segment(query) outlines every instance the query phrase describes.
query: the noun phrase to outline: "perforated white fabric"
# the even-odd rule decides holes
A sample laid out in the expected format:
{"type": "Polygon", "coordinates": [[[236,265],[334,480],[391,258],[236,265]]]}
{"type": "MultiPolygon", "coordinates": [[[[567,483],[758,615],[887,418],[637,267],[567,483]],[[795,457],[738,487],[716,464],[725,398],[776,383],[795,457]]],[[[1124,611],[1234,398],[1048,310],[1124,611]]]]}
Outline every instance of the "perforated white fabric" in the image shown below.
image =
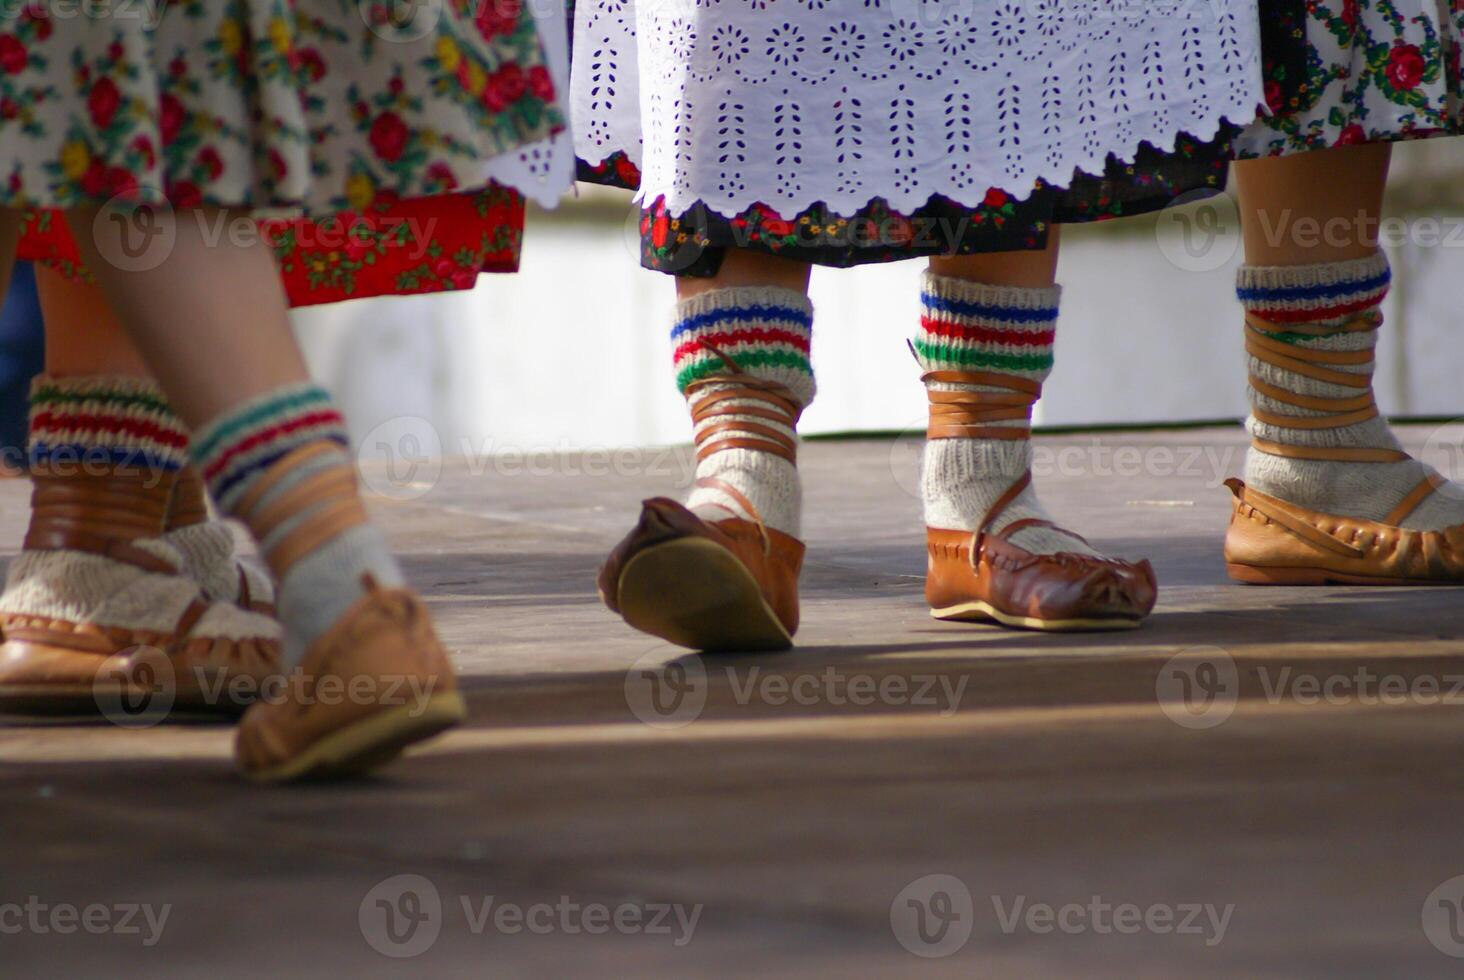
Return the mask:
{"type": "Polygon", "coordinates": [[[1143,141],[1168,150],[1181,132],[1209,139],[1224,118],[1243,125],[1255,119],[1262,91],[1257,0],[601,0],[577,4],[571,105],[578,154],[593,164],[623,150],[643,171],[642,200],[664,197],[674,212],[700,201],[727,215],[760,202],[789,215],[820,201],[847,215],[882,196],[898,211],[911,211],[938,194],[973,207],[995,186],[1025,197],[1038,179],[1064,187],[1077,169],[1098,173],[1110,153],[1130,160],[1143,141]]]}

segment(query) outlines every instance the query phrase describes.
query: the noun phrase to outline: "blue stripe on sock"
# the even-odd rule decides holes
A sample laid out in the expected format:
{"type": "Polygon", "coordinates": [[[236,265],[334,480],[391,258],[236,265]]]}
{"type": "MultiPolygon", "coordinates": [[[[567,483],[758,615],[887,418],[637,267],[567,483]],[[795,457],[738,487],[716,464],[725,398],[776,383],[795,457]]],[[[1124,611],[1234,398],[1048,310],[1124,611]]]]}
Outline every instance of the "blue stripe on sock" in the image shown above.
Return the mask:
{"type": "Polygon", "coordinates": [[[1365,293],[1387,287],[1391,280],[1391,270],[1384,270],[1381,274],[1367,279],[1350,282],[1309,286],[1265,288],[1259,287],[1237,287],[1237,295],[1242,302],[1257,302],[1320,299],[1332,299],[1354,293],[1365,293]]]}
{"type": "Polygon", "coordinates": [[[702,328],[749,319],[776,321],[791,321],[811,332],[812,317],[807,311],[797,308],[760,305],[715,310],[693,316],[676,323],[671,332],[673,338],[702,328]]]}
{"type": "Polygon", "coordinates": [[[1028,324],[1054,322],[1058,315],[1058,307],[1040,308],[1006,307],[944,298],[928,293],[922,293],[921,300],[925,308],[953,315],[1028,324]]]}
{"type": "Polygon", "coordinates": [[[182,467],[178,460],[155,454],[139,448],[85,446],[74,444],[52,444],[36,442],[29,447],[28,459],[31,466],[46,463],[97,464],[174,472],[182,467]]]}
{"type": "MultiPolygon", "coordinates": [[[[231,492],[243,481],[252,477],[300,447],[300,442],[288,442],[275,453],[250,461],[249,465],[245,466],[219,477],[211,488],[214,498],[221,506],[225,506],[231,492]]],[[[349,450],[349,439],[341,434],[332,434],[328,435],[312,432],[311,441],[322,439],[336,443],[344,449],[349,450]]]]}

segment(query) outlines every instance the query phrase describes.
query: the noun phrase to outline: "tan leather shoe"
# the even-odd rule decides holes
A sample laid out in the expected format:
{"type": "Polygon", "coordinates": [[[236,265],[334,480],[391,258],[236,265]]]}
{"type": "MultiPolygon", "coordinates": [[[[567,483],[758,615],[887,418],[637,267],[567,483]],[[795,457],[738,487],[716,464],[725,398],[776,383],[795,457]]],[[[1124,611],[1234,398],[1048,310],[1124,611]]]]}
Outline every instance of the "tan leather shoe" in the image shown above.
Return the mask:
{"type": "Polygon", "coordinates": [[[279,667],[279,630],[274,621],[223,602],[210,603],[181,571],[181,556],[160,538],[176,475],[118,467],[103,474],[76,472],[55,473],[43,465],[34,470],[31,520],[21,557],[13,563],[0,617],[0,712],[95,715],[123,696],[164,713],[239,715],[279,667]],[[83,620],[55,612],[78,607],[92,612],[83,620]]]}
{"type": "Polygon", "coordinates": [[[929,562],[925,594],[934,618],[958,621],[993,621],[1007,626],[1048,631],[1084,631],[1136,628],[1153,608],[1157,593],[1154,572],[1147,560],[1136,563],[1069,553],[1036,555],[1012,544],[1005,536],[1011,530],[983,534],[927,528],[929,562]]]}
{"type": "Polygon", "coordinates": [[[805,546],[795,538],[755,522],[735,518],[707,523],[676,501],[657,497],[644,502],[640,522],[609,556],[599,575],[599,593],[605,604],[634,628],[685,647],[708,652],[780,650],[790,647],[799,622],[797,585],[805,546]]]}
{"type": "Polygon", "coordinates": [[[90,715],[107,712],[123,698],[164,715],[215,714],[230,717],[242,714],[279,672],[279,639],[273,635],[207,635],[209,616],[232,607],[199,599],[190,604],[171,632],[133,630],[16,614],[0,615],[6,641],[0,644],[0,712],[31,714],[90,715]]]}
{"type": "Polygon", "coordinates": [[[463,722],[467,712],[449,659],[420,600],[407,589],[382,589],[367,577],[365,594],[339,622],[313,644],[298,669],[287,674],[278,696],[271,694],[249,709],[241,722],[236,742],[236,763],[243,774],[254,781],[269,782],[358,774],[392,760],[407,747],[463,722]]]}
{"type": "MultiPolygon", "coordinates": [[[[1381,522],[1323,513],[1266,494],[1235,478],[1225,481],[1233,494],[1232,514],[1223,545],[1227,571],[1232,579],[1253,584],[1315,585],[1324,584],[1402,585],[1406,584],[1464,584],[1464,525],[1429,532],[1405,529],[1400,524],[1447,481],[1431,471],[1381,522]]],[[[1370,363],[1373,351],[1333,351],[1310,349],[1280,342],[1272,335],[1299,332],[1316,334],[1377,329],[1377,312],[1368,310],[1342,325],[1272,324],[1254,316],[1247,317],[1245,349],[1250,356],[1273,367],[1356,392],[1342,397],[1306,396],[1273,386],[1253,374],[1248,383],[1274,401],[1307,414],[1282,414],[1253,407],[1253,416],[1275,427],[1330,430],[1371,420],[1379,414],[1371,387],[1371,373],[1337,371],[1336,365],[1370,363]]],[[[1366,463],[1394,463],[1410,459],[1407,453],[1395,448],[1297,446],[1254,438],[1250,451],[1296,459],[1366,463]]]]}
{"type": "Polygon", "coordinates": [[[1147,559],[1137,563],[1073,553],[1036,555],[1012,543],[1008,537],[1025,528],[1056,525],[1037,519],[1016,520],[996,531],[989,529],[1004,509],[1031,481],[1027,472],[993,506],[976,532],[927,528],[928,564],[926,595],[934,619],[964,621],[994,621],[1007,626],[1048,631],[1118,630],[1137,627],[1153,608],[1158,594],[1154,572],[1147,559]]]}
{"type": "MultiPolygon", "coordinates": [[[[1148,561],[1133,562],[1071,553],[1037,555],[1012,543],[1010,536],[1025,528],[1050,527],[1083,542],[1083,538],[1048,521],[1032,518],[1017,520],[995,530],[997,519],[1032,481],[1027,470],[991,506],[975,531],[927,528],[928,568],[925,593],[934,619],[964,621],[993,621],[1007,626],[1049,631],[1117,630],[1137,627],[1153,608],[1157,594],[1155,575],[1148,561]]],[[[1004,373],[944,370],[925,372],[930,409],[927,439],[973,438],[1024,441],[1030,437],[1030,416],[1041,391],[1040,383],[1004,373]],[[931,383],[967,386],[953,391],[930,388],[931,383]]]]}
{"type": "Polygon", "coordinates": [[[1334,584],[1404,585],[1413,584],[1464,584],[1464,525],[1436,531],[1409,530],[1396,525],[1443,481],[1436,474],[1418,487],[1383,523],[1312,511],[1257,491],[1234,478],[1225,482],[1233,494],[1232,517],[1225,537],[1224,552],[1227,570],[1232,579],[1253,584],[1313,585],[1334,584]]]}

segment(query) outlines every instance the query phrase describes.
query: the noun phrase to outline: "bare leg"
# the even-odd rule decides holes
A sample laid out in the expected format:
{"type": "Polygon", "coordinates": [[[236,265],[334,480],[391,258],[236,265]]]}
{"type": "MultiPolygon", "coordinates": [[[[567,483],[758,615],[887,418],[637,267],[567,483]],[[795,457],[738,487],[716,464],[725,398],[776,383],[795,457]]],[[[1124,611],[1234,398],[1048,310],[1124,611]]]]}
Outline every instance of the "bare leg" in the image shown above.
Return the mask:
{"type": "Polygon", "coordinates": [[[1052,226],[1046,249],[1014,252],[932,257],[929,261],[929,269],[934,275],[962,279],[992,285],[1037,288],[1051,287],[1055,282],[1060,249],[1060,226],[1052,226]]]}
{"type": "Polygon", "coordinates": [[[742,249],[729,249],[716,276],[702,278],[682,277],[677,279],[677,295],[683,300],[714,290],[738,287],[773,287],[807,293],[811,271],[809,264],[742,249]]]}
{"type": "Polygon", "coordinates": [[[1290,266],[1370,258],[1375,252],[1391,154],[1390,144],[1375,144],[1302,153],[1280,158],[1238,161],[1235,168],[1247,263],[1254,266],[1290,266]]]}
{"type": "Polygon", "coordinates": [[[45,372],[52,377],[104,375],[146,378],[152,376],[147,365],[116,317],[101,290],[95,284],[70,280],[48,267],[36,265],[37,287],[45,325],[45,372]]]}
{"type": "Polygon", "coordinates": [[[182,418],[195,429],[244,401],[291,384],[305,382],[310,378],[289,323],[286,299],[271,252],[261,240],[242,246],[205,240],[203,222],[248,221],[248,216],[200,210],[176,216],[176,240],[169,255],[152,270],[123,272],[105,258],[121,252],[121,230],[111,222],[94,222],[95,211],[79,213],[72,220],[72,227],[95,232],[76,235],[83,256],[122,324],[182,418]],[[96,236],[111,235],[99,250],[96,236]]]}

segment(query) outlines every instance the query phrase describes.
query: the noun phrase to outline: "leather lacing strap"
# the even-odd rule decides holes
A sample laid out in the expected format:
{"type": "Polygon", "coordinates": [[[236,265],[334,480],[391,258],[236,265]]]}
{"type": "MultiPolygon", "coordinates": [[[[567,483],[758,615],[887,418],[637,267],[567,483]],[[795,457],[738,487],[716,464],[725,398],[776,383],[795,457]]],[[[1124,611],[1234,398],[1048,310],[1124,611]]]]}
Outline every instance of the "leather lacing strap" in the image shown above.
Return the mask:
{"type": "MultiPolygon", "coordinates": [[[[803,408],[785,385],[748,374],[735,360],[713,345],[702,340],[702,345],[722,360],[726,372],[707,376],[687,385],[683,393],[690,403],[699,463],[718,452],[733,449],[746,449],[769,453],[797,465],[797,437],[779,429],[748,419],[765,419],[795,432],[803,408]],[[709,388],[717,389],[697,397],[698,393],[709,388]]],[[[717,490],[740,506],[760,531],[765,555],[771,552],[771,541],[764,520],[749,498],[729,482],[713,477],[700,477],[695,485],[700,488],[717,490]]],[[[717,504],[737,518],[742,517],[733,508],[717,504]]]]}
{"type": "MultiPolygon", "coordinates": [[[[1032,409],[1041,394],[1041,382],[1002,373],[952,370],[934,370],[922,374],[930,404],[927,439],[990,439],[1014,441],[1029,441],[1032,409]],[[953,390],[931,389],[932,384],[975,386],[1000,389],[993,391],[973,390],[969,387],[953,390]],[[1016,422],[1020,425],[990,425],[996,422],[1016,422]]],[[[978,563],[983,540],[988,534],[1004,540],[1021,530],[1043,527],[1058,531],[1086,544],[1086,540],[1077,534],[1042,518],[1025,518],[1011,522],[994,531],[992,525],[1032,482],[1032,474],[1029,468],[1009,486],[987,511],[974,534],[969,559],[974,568],[978,563]]],[[[919,359],[914,347],[910,345],[912,353],[919,359]]]]}
{"type": "Polygon", "coordinates": [[[206,489],[201,476],[194,467],[185,467],[179,474],[172,496],[166,520],[166,526],[168,530],[200,524],[208,520],[208,511],[206,489]]]}
{"type": "Polygon", "coordinates": [[[339,447],[330,443],[313,443],[291,452],[271,466],[270,471],[258,479],[236,507],[236,515],[246,522],[264,550],[264,558],[278,581],[300,558],[349,529],[367,523],[367,515],[358,495],[354,470],[346,462],[325,467],[307,476],[263,502],[268,493],[300,465],[325,453],[339,453],[339,447]],[[293,525],[273,540],[269,538],[287,524],[293,525]]]}
{"type": "Polygon", "coordinates": [[[57,472],[43,463],[32,469],[31,517],[23,548],[37,551],[70,550],[103,556],[150,572],[177,573],[177,568],[171,562],[133,543],[162,534],[177,474],[116,466],[103,473],[57,472]]]}
{"type": "Polygon", "coordinates": [[[796,438],[781,430],[749,419],[765,419],[795,431],[803,408],[785,385],[748,374],[730,357],[704,340],[701,344],[723,361],[727,372],[711,375],[688,384],[683,392],[691,404],[692,421],[696,428],[697,462],[723,450],[742,448],[768,452],[796,464],[797,450],[796,438]],[[697,397],[698,393],[708,388],[720,389],[697,397]],[[731,403],[749,401],[757,403],[752,405],[731,403]]]}
{"type": "MultiPolygon", "coordinates": [[[[1256,392],[1284,405],[1317,413],[1313,415],[1280,414],[1252,405],[1252,415],[1259,422],[1281,428],[1308,430],[1338,429],[1368,421],[1380,415],[1372,389],[1373,350],[1344,351],[1304,348],[1276,339],[1275,334],[1331,335],[1341,332],[1363,332],[1377,329],[1382,319],[1376,311],[1367,311],[1338,326],[1307,324],[1275,324],[1249,314],[1245,320],[1245,351],[1252,357],[1275,368],[1322,382],[1355,390],[1358,394],[1338,397],[1304,395],[1273,385],[1252,373],[1247,381],[1256,392]],[[1365,371],[1343,371],[1337,367],[1369,365],[1365,371]]],[[[1319,461],[1365,463],[1394,463],[1412,459],[1402,450],[1365,447],[1321,447],[1284,444],[1256,437],[1252,439],[1253,448],[1268,455],[1319,461]]],[[[1383,521],[1397,526],[1444,481],[1432,472],[1383,521]]]]}

